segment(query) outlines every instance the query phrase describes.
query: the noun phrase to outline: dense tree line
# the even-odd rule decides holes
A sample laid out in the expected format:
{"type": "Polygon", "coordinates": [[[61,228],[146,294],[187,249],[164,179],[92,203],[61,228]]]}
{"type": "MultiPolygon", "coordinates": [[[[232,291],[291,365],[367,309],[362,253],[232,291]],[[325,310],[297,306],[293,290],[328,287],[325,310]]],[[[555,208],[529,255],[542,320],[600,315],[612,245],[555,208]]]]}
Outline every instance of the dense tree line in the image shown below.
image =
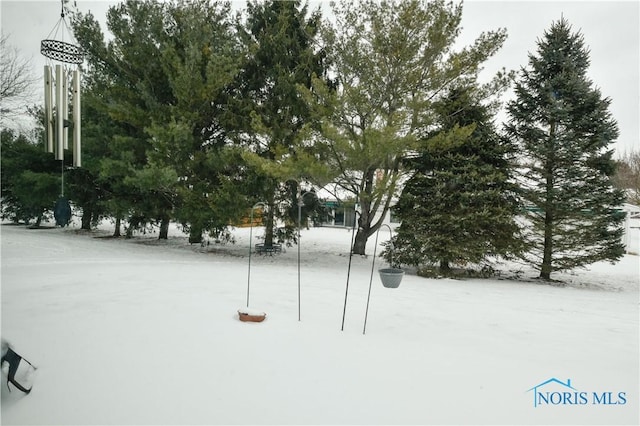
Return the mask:
{"type": "MultiPolygon", "coordinates": [[[[620,216],[616,210],[624,197],[613,186],[615,166],[609,146],[618,136],[615,122],[608,112],[609,103],[587,79],[588,54],[579,34],[572,33],[567,21],[554,22],[519,75],[503,70],[485,85],[477,81],[483,63],[499,50],[507,36],[504,30],[483,32],[471,46],[453,49],[461,30],[462,5],[436,0],[338,2],[332,5],[331,21],[299,1],[249,1],[243,11],[235,12],[228,2],[203,0],[161,2],[128,0],[109,9],[106,19],[108,38],[92,14],[73,14],[73,32],[85,52],[83,111],[83,168],[65,170],[64,189],[82,215],[82,227],[87,229],[107,217],[115,222],[114,236],[158,226],[160,238],[167,238],[169,221],[179,222],[189,233],[191,243],[246,219],[255,203],[262,202],[266,244],[293,238],[298,202],[307,216],[322,204],[314,197],[303,197],[305,189],[332,184],[359,206],[358,227],[353,252],[364,255],[367,239],[377,231],[391,207],[402,221],[394,240],[396,262],[409,265],[437,264],[444,273],[454,265],[479,264],[497,256],[520,256],[539,268],[542,278],[549,279],[552,272],[603,260],[616,261],[622,254],[620,216]],[[509,119],[503,131],[494,122],[498,96],[515,80],[516,99],[508,105],[509,119]]],[[[23,136],[2,131],[2,180],[3,216],[18,220],[42,220],[58,195],[60,165],[23,136]]]]}

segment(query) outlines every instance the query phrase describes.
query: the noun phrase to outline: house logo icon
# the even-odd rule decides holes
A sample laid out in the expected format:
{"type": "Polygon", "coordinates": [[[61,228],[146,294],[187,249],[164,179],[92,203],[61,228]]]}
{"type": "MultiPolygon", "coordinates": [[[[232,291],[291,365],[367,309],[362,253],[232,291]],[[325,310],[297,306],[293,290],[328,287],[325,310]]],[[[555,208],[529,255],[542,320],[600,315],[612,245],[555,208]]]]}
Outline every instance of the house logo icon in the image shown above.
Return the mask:
{"type": "Polygon", "coordinates": [[[587,403],[585,392],[580,392],[571,385],[571,380],[567,378],[566,383],[554,377],[547,380],[527,390],[527,392],[533,391],[534,395],[534,407],[541,405],[580,404],[582,400],[584,405],[587,403]],[[547,389],[553,389],[550,391],[547,389]]]}

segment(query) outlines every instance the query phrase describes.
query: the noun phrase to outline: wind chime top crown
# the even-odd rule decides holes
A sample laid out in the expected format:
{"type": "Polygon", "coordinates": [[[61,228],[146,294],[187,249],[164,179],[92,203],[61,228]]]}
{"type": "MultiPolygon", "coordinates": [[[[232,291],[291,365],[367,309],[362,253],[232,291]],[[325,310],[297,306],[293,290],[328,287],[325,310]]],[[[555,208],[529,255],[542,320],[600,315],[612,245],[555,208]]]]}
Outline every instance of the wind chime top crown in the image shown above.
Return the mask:
{"type": "Polygon", "coordinates": [[[70,34],[72,34],[65,19],[64,0],[61,0],[62,8],[60,18],[54,28],[46,39],[41,41],[41,54],[50,59],[61,62],[73,64],[81,64],[84,59],[84,52],[80,46],[64,41],[64,29],[70,34]],[[62,28],[61,32],[62,40],[54,39],[58,34],[58,29],[59,31],[62,23],[62,28]],[[50,38],[52,33],[54,38],[50,38]]]}

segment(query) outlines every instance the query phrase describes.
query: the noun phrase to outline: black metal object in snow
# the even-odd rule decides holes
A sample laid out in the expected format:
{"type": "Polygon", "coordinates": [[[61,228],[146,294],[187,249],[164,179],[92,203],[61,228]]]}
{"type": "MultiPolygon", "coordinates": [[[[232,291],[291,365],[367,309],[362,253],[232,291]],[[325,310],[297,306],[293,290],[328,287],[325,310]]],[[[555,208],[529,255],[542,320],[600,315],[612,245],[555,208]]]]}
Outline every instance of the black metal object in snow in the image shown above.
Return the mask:
{"type": "Polygon", "coordinates": [[[252,246],[252,238],[253,220],[253,216],[254,210],[258,207],[262,206],[263,208],[267,206],[267,204],[263,202],[258,202],[252,206],[250,214],[250,226],[249,249],[248,266],[247,289],[247,307],[249,307],[250,283],[251,260],[252,246]]]}
{"type": "Polygon", "coordinates": [[[390,268],[382,269],[380,271],[380,276],[384,286],[388,288],[397,288],[399,285],[404,273],[401,269],[393,268],[392,257],[393,259],[393,252],[392,229],[388,224],[383,224],[378,228],[374,245],[374,249],[371,273],[366,306],[363,330],[363,334],[366,334],[366,329],[372,284],[376,256],[376,252],[379,232],[382,227],[385,226],[389,229],[390,235],[390,247],[391,251],[390,256],[390,268]]]}
{"type": "MultiPolygon", "coordinates": [[[[345,293],[345,297],[344,304],[342,322],[341,331],[343,331],[344,327],[346,312],[348,293],[350,274],[351,265],[352,261],[353,250],[354,234],[355,236],[356,223],[358,223],[358,218],[356,217],[353,224],[352,228],[352,232],[351,241],[349,249],[349,257],[347,277],[345,293]]],[[[359,216],[360,214],[358,211],[354,210],[354,216],[359,216]]]]}
{"type": "Polygon", "coordinates": [[[261,243],[255,245],[256,252],[260,254],[267,254],[272,255],[275,253],[281,253],[282,251],[282,245],[278,243],[275,243],[270,246],[265,246],[265,244],[261,243]]]}
{"type": "Polygon", "coordinates": [[[297,264],[298,286],[298,321],[301,321],[301,270],[300,266],[301,250],[301,210],[304,203],[304,196],[310,194],[316,197],[316,193],[308,191],[301,195],[301,191],[299,182],[297,186],[298,209],[297,238],[298,236],[297,247],[297,264]]]}

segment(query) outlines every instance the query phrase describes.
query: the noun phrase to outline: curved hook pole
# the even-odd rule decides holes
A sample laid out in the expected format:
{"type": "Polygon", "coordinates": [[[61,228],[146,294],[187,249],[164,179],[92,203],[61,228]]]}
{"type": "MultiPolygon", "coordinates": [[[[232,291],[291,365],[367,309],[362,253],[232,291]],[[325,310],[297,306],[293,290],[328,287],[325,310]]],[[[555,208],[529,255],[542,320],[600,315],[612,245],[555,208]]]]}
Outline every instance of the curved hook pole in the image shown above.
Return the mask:
{"type": "Polygon", "coordinates": [[[379,233],[381,228],[385,226],[389,229],[390,235],[391,252],[390,257],[390,261],[391,267],[393,267],[392,262],[392,254],[393,248],[392,235],[392,231],[391,227],[387,224],[382,224],[378,229],[376,233],[376,237],[374,245],[374,251],[373,256],[371,273],[369,286],[365,314],[363,330],[363,334],[365,334],[367,321],[371,290],[372,288],[372,282],[373,278],[375,261],[376,257],[376,253],[378,238],[379,233]]]}
{"type": "Polygon", "coordinates": [[[300,275],[301,275],[300,271],[301,245],[301,210],[304,204],[304,196],[311,194],[311,195],[316,196],[314,192],[307,191],[301,194],[300,184],[298,186],[297,192],[298,204],[298,224],[297,235],[298,239],[297,244],[297,250],[298,286],[298,321],[302,320],[301,319],[301,289],[300,291],[301,286],[300,282],[301,280],[300,275]]]}
{"type": "Polygon", "coordinates": [[[260,206],[265,207],[267,204],[263,202],[258,202],[252,206],[250,214],[250,225],[249,248],[248,266],[247,287],[247,309],[249,306],[250,282],[251,259],[252,247],[252,240],[253,218],[253,213],[256,208],[260,206]]]}
{"type": "Polygon", "coordinates": [[[355,235],[356,223],[358,223],[356,216],[360,216],[360,213],[354,209],[354,223],[352,228],[352,232],[351,241],[349,249],[349,257],[347,277],[343,313],[341,331],[345,330],[344,329],[344,325],[345,321],[347,300],[349,283],[351,264],[353,252],[352,247],[353,249],[354,235],[355,235]]]}

